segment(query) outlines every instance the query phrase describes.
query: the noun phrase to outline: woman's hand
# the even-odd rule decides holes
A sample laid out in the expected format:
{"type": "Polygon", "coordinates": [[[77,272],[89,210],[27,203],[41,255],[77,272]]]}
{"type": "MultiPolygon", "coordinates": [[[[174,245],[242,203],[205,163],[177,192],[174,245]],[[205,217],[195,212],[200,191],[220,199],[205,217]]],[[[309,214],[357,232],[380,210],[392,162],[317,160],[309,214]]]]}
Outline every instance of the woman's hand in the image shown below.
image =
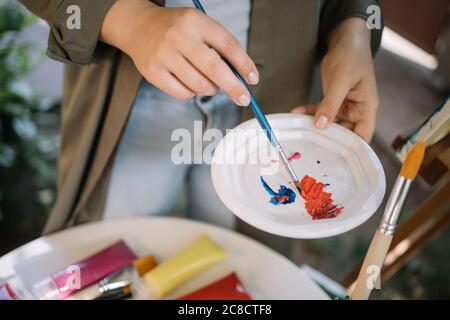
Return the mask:
{"type": "Polygon", "coordinates": [[[239,73],[243,75],[249,84],[254,84],[258,82],[259,75],[255,65],[237,39],[218,23],[195,9],[180,8],[176,9],[159,7],[146,0],[118,0],[107,13],[102,27],[101,40],[122,50],[132,58],[137,68],[145,79],[166,93],[179,99],[187,99],[196,94],[214,95],[219,88],[226,92],[237,105],[245,106],[249,104],[250,98],[247,89],[235,76],[223,60],[219,57],[218,53],[235,66],[239,73]]]}
{"type": "Polygon", "coordinates": [[[315,115],[315,125],[319,128],[326,128],[331,122],[335,121],[355,132],[369,143],[374,133],[379,103],[377,88],[373,66],[370,41],[371,37],[370,31],[367,27],[365,21],[359,18],[349,18],[339,25],[329,37],[329,49],[322,62],[321,66],[322,86],[324,97],[320,103],[295,108],[292,112],[315,115]]]}

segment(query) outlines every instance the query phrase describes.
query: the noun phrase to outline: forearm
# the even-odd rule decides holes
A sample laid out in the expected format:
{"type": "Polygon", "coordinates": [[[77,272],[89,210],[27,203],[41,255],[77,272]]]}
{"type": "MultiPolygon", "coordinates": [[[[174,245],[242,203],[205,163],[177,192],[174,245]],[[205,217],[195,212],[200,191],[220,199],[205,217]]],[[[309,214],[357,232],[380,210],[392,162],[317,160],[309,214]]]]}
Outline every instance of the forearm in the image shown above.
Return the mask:
{"type": "Polygon", "coordinates": [[[329,50],[333,48],[338,45],[342,45],[350,47],[356,49],[366,49],[370,50],[371,42],[371,30],[367,26],[365,20],[357,17],[353,17],[345,20],[336,27],[330,34],[328,38],[328,46],[329,50]]]}
{"type": "MultiPolygon", "coordinates": [[[[328,46],[332,33],[343,23],[352,18],[358,18],[361,20],[360,25],[364,24],[371,15],[372,10],[368,10],[373,6],[378,6],[378,0],[324,0],[324,4],[321,11],[318,46],[318,59],[321,59],[328,51],[328,46]]],[[[375,28],[371,30],[365,30],[371,34],[370,38],[371,52],[373,56],[378,49],[381,41],[383,26],[382,16],[380,16],[380,28],[375,28]]]]}

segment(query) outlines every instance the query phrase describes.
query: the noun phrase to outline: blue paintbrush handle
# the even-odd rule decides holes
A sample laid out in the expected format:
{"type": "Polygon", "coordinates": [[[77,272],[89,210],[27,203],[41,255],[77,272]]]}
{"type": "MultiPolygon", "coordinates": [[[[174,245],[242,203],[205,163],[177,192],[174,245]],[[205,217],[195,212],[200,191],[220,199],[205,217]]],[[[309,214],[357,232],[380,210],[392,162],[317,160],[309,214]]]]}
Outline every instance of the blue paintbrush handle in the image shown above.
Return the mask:
{"type": "Polygon", "coordinates": [[[243,78],[231,64],[226,61],[228,65],[236,76],[246,87],[249,93],[250,97],[250,106],[256,118],[260,125],[264,130],[269,140],[274,146],[278,146],[279,143],[278,140],[274,134],[270,125],[267,119],[258,104],[254,96],[245,80],[243,78]]]}
{"type": "MultiPolygon", "coordinates": [[[[248,85],[244,79],[230,63],[224,59],[224,60],[233,72],[238,79],[244,84],[248,91],[250,96],[250,106],[257,120],[264,131],[271,144],[276,148],[286,169],[297,188],[297,189],[301,194],[301,187],[299,186],[298,179],[288,159],[277,138],[273,132],[271,127],[267,119],[256,101],[256,100],[248,85]]],[[[193,0],[195,7],[206,15],[206,12],[201,4],[199,0],[193,0]]]]}
{"type": "Polygon", "coordinates": [[[194,6],[199,10],[205,14],[206,14],[206,12],[199,0],[193,0],[194,6]]]}
{"type": "MultiPolygon", "coordinates": [[[[224,59],[224,60],[233,72],[238,79],[245,85],[249,93],[250,97],[250,106],[256,118],[260,125],[263,129],[269,140],[273,146],[277,147],[279,146],[279,142],[277,138],[274,134],[272,129],[268,121],[257,102],[254,96],[249,87],[244,79],[230,63],[224,59]]],[[[192,0],[196,8],[205,14],[206,12],[199,0],[192,0]]]]}

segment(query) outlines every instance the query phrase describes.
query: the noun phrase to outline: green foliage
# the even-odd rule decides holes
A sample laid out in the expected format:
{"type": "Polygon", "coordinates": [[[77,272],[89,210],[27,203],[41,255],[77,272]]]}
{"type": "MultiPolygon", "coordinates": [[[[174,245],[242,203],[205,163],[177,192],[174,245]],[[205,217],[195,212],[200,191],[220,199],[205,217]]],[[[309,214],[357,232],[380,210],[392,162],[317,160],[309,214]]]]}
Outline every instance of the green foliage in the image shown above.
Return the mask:
{"type": "MultiPolygon", "coordinates": [[[[33,211],[40,212],[46,212],[54,199],[55,187],[55,161],[57,154],[58,139],[56,126],[58,119],[55,113],[56,102],[40,98],[24,78],[37,64],[36,51],[32,44],[23,42],[20,37],[21,31],[36,19],[15,1],[0,1],[0,222],[14,215],[19,218],[19,212],[24,210],[24,203],[17,203],[17,199],[28,202],[33,211]],[[18,196],[16,192],[23,193],[18,196]]],[[[38,57],[42,57],[42,52],[39,52],[38,57]]]]}

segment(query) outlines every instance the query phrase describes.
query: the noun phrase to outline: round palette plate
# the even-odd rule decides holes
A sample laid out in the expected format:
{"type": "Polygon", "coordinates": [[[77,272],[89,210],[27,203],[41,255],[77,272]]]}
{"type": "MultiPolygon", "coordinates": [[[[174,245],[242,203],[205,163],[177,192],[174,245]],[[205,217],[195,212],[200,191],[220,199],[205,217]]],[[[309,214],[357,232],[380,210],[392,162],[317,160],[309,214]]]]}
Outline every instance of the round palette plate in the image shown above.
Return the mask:
{"type": "Polygon", "coordinates": [[[255,227],[270,233],[293,238],[320,238],[340,234],[359,226],[372,216],[381,203],[385,192],[385,177],[383,168],[377,156],[367,143],[354,133],[334,123],[326,130],[315,129],[312,116],[290,114],[275,114],[266,116],[288,156],[298,151],[302,157],[290,161],[300,181],[304,175],[308,175],[325,184],[325,191],[331,193],[335,204],[344,208],[336,218],[313,220],[306,211],[303,200],[292,185],[285,169],[277,160],[277,155],[255,119],[244,122],[229,132],[216,148],[212,162],[212,178],[215,190],[225,205],[238,217],[255,227]],[[296,191],[296,199],[294,203],[276,206],[270,203],[270,196],[263,187],[260,181],[261,176],[275,192],[282,184],[296,191]]]}

